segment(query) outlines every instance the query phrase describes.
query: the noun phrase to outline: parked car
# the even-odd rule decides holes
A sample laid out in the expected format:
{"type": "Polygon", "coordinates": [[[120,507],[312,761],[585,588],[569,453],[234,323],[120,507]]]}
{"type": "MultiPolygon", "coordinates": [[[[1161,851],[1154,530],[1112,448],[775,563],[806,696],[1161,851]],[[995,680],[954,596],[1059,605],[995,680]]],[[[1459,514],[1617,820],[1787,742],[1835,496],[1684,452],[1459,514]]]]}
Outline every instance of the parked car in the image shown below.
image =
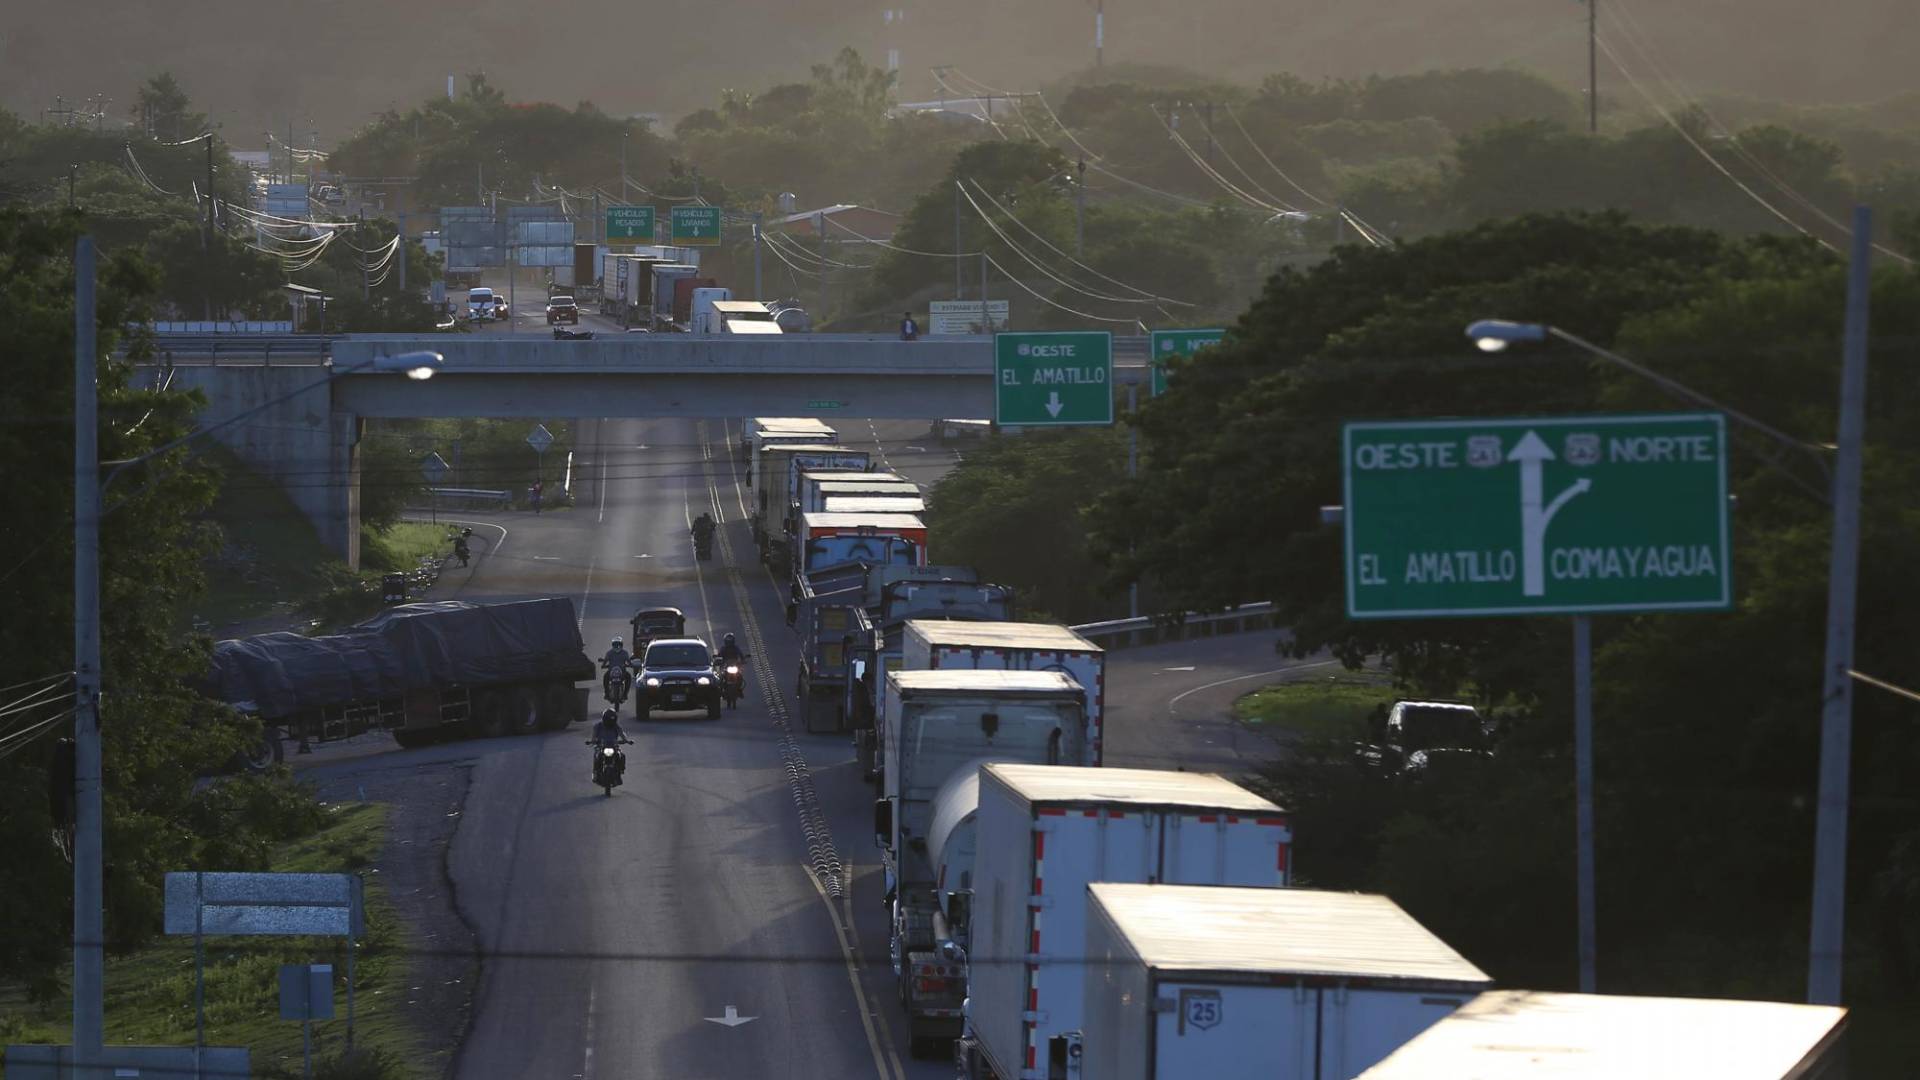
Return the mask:
{"type": "Polygon", "coordinates": [[[551,325],[561,322],[566,322],[577,325],[580,317],[579,309],[573,296],[567,295],[557,295],[549,298],[546,307],[547,322],[551,325]]]}
{"type": "Polygon", "coordinates": [[[697,638],[658,638],[648,644],[643,655],[635,693],[636,718],[644,721],[654,712],[705,710],[708,719],[720,719],[722,706],[721,691],[711,652],[705,641],[697,638]]]}
{"type": "Polygon", "coordinates": [[[1387,777],[1417,779],[1437,769],[1453,769],[1486,760],[1492,756],[1491,728],[1473,706],[1452,701],[1397,701],[1384,714],[1371,721],[1370,741],[1355,748],[1356,763],[1387,777]]]}

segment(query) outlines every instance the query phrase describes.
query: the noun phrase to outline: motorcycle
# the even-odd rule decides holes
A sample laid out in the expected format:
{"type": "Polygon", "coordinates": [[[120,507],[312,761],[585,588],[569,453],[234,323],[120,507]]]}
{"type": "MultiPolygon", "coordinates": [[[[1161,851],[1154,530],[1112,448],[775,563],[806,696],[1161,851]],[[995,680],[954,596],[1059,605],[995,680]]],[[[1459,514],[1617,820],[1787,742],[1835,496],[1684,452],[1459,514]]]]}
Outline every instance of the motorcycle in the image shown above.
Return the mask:
{"type": "MultiPolygon", "coordinates": [[[[606,700],[617,710],[625,701],[631,692],[633,675],[630,670],[624,666],[609,668],[603,678],[603,692],[606,700]]],[[[608,667],[607,662],[603,660],[599,663],[603,668],[608,667]]]]}
{"type": "Polygon", "coordinates": [[[470,554],[470,549],[465,539],[456,539],[454,546],[454,552],[459,561],[459,565],[463,568],[469,566],[470,554]]]}
{"type": "Polygon", "coordinates": [[[696,535],[694,545],[697,558],[701,561],[710,561],[712,553],[712,541],[710,535],[696,535]]]}
{"type": "MultiPolygon", "coordinates": [[[[586,740],[586,744],[595,747],[592,770],[593,783],[603,788],[604,794],[610,797],[613,787],[622,785],[625,766],[625,755],[614,746],[601,745],[592,740],[586,740]]],[[[619,740],[619,745],[632,745],[632,740],[624,738],[619,740]]]]}
{"type": "Polygon", "coordinates": [[[744,677],[741,665],[743,661],[725,662],[720,671],[720,689],[722,697],[729,709],[735,709],[744,693],[744,677]]]}

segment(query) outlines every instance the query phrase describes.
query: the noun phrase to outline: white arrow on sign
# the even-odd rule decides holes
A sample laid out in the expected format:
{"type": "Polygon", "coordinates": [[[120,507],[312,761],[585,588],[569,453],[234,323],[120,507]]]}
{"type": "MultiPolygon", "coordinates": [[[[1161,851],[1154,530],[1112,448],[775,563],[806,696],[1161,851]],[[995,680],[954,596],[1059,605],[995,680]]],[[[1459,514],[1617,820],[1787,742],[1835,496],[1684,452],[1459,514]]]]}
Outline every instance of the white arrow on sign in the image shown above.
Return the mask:
{"type": "Polygon", "coordinates": [[[1063,410],[1064,406],[1060,399],[1057,391],[1051,391],[1045,407],[1051,417],[1057,418],[1063,410]]]}
{"type": "Polygon", "coordinates": [[[1543,463],[1556,458],[1550,448],[1532,430],[1528,430],[1507,456],[1507,460],[1520,463],[1520,500],[1522,515],[1522,552],[1523,594],[1531,597],[1544,596],[1544,535],[1550,521],[1570,499],[1591,489],[1591,480],[1583,477],[1557,495],[1551,502],[1543,506],[1543,463]]]}
{"type": "Polygon", "coordinates": [[[729,1005],[724,1008],[725,1015],[721,1017],[705,1017],[704,1020],[731,1028],[741,1026],[758,1018],[753,1016],[740,1016],[736,1006],[729,1005]]]}

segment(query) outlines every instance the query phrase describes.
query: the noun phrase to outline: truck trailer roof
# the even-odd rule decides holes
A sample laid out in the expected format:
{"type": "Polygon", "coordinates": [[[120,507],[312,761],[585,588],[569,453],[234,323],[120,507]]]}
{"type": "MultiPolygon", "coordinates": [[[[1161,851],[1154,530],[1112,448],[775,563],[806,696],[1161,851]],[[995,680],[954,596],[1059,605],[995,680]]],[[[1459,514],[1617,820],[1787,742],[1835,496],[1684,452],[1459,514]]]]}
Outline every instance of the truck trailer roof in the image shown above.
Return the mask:
{"type": "Polygon", "coordinates": [[[891,513],[812,512],[801,515],[804,528],[840,528],[844,529],[870,527],[877,530],[896,529],[922,530],[926,527],[922,519],[913,514],[891,513]]]}
{"type": "Polygon", "coordinates": [[[809,431],[830,432],[834,430],[821,419],[810,417],[755,417],[750,420],[751,426],[764,431],[809,431]]]}
{"type": "Polygon", "coordinates": [[[1053,671],[1023,671],[952,669],[920,671],[896,670],[888,673],[887,678],[903,692],[941,692],[1049,695],[1064,692],[1085,693],[1079,683],[1066,674],[1053,671]]]}
{"type": "Polygon", "coordinates": [[[1088,885],[1092,900],[1146,965],[1164,973],[1278,974],[1489,985],[1490,978],[1385,896],[1320,890],[1094,883],[1088,885]]]}
{"type": "Polygon", "coordinates": [[[1010,622],[983,622],[936,620],[910,620],[908,626],[923,635],[930,644],[937,646],[953,645],[992,648],[1018,648],[1070,651],[1103,652],[1100,647],[1067,627],[1053,624],[1010,622]]]}
{"type": "Polygon", "coordinates": [[[1692,1080],[1703,1076],[1725,1080],[1795,1080],[1809,1075],[1841,1033],[1846,1013],[1844,1008],[1774,1002],[1575,994],[1505,990],[1483,993],[1360,1075],[1359,1080],[1427,1080],[1434,1077],[1473,1077],[1477,1080],[1692,1080]]]}
{"type": "Polygon", "coordinates": [[[1029,803],[1121,803],[1144,806],[1181,806],[1275,815],[1283,813],[1278,805],[1218,775],[1145,769],[1051,766],[1001,762],[984,766],[982,771],[1029,803]]]}

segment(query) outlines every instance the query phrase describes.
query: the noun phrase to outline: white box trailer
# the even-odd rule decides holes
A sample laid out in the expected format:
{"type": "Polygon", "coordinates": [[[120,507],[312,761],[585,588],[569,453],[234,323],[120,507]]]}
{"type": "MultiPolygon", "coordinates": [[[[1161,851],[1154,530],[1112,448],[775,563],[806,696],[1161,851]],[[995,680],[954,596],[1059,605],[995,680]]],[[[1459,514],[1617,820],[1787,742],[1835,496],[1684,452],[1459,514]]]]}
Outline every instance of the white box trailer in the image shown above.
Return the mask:
{"type": "Polygon", "coordinates": [[[1071,675],[1087,692],[1086,758],[1077,764],[1100,765],[1103,754],[1104,649],[1067,627],[1049,624],[1008,622],[998,623],[933,620],[910,620],[904,629],[903,670],[995,669],[1028,671],[1059,670],[1071,675]]]}
{"type": "Polygon", "coordinates": [[[1460,1077],[1495,1080],[1812,1080],[1836,1075],[1847,1009],[1763,1001],[1592,995],[1511,990],[1483,993],[1361,1074],[1361,1080],[1427,1080],[1460,1077]]]}
{"type": "Polygon", "coordinates": [[[875,472],[851,476],[843,471],[836,473],[808,473],[803,479],[801,512],[819,512],[826,509],[825,500],[832,497],[861,496],[922,497],[922,490],[917,483],[889,472],[875,472]]]}
{"type": "MultiPolygon", "coordinates": [[[[1261,1080],[1351,1080],[1491,986],[1491,979],[1385,896],[1316,890],[1090,883],[1085,960],[1088,967],[1080,1044],[1080,1076],[1093,1080],[1182,1080],[1257,1077],[1261,1080]]],[[[1071,1035],[1050,1045],[1048,1055],[1074,1060],[1071,1035]]]]}
{"type": "Polygon", "coordinates": [[[861,513],[866,514],[892,514],[923,515],[926,509],[925,501],[919,496],[870,495],[838,495],[827,498],[820,513],[831,514],[861,513]]]}
{"type": "Polygon", "coordinates": [[[942,882],[949,891],[972,890],[971,919],[966,933],[969,974],[968,1036],[962,1049],[1004,1080],[1039,1075],[1051,1038],[1082,1027],[1086,969],[1080,954],[1086,938],[1087,884],[1098,881],[1282,888],[1290,881],[1292,836],[1289,819],[1275,803],[1216,775],[1155,770],[992,764],[981,767],[970,874],[962,866],[958,882],[942,882]]]}

